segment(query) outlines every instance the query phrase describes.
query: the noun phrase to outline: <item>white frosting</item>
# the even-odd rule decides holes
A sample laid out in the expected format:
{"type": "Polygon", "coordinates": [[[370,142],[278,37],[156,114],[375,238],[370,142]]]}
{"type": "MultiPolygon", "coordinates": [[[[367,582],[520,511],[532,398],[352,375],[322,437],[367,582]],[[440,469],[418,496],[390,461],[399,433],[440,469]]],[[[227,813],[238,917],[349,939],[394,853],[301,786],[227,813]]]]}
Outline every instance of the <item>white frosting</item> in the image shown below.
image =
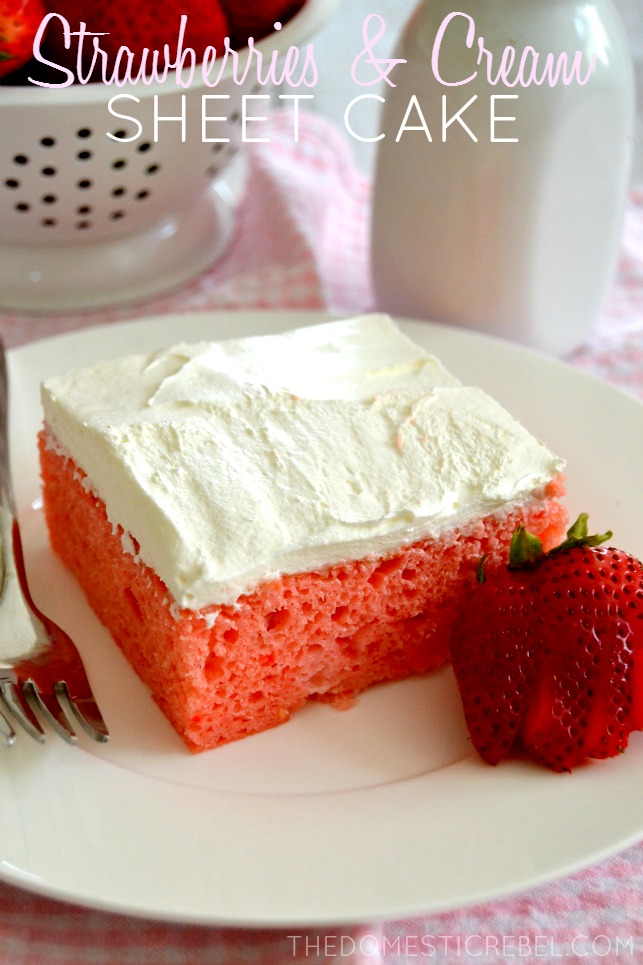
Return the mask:
{"type": "Polygon", "coordinates": [[[87,475],[91,486],[105,504],[109,520],[126,531],[123,546],[158,572],[177,604],[189,608],[228,603],[263,580],[384,551],[451,528],[514,503],[542,497],[542,489],[564,465],[481,389],[464,387],[433,357],[409,340],[386,315],[371,315],[270,335],[218,343],[181,344],[149,355],[132,355],[49,379],[42,388],[45,421],[55,441],[87,475]]]}

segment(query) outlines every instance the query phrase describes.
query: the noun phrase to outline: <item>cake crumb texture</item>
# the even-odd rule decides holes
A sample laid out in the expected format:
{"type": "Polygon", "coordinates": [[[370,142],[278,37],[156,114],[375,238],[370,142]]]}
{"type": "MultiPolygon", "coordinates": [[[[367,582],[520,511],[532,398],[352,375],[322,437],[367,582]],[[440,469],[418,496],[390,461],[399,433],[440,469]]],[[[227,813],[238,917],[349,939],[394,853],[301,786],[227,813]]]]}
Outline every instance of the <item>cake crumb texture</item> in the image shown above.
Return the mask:
{"type": "MultiPolygon", "coordinates": [[[[489,516],[445,537],[420,541],[382,557],[345,562],[320,571],[288,575],[262,584],[230,605],[199,610],[178,610],[158,575],[123,547],[123,533],[108,522],[103,503],[83,485],[83,473],[56,446],[48,445],[43,431],[39,439],[45,510],[52,546],[79,581],[91,605],[191,752],[201,752],[283,723],[310,698],[327,701],[342,709],[351,706],[360,692],[373,684],[436,670],[448,662],[448,632],[468,580],[474,578],[476,561],[483,555],[506,554],[513,529],[520,523],[540,536],[546,549],[558,543],[568,519],[560,501],[564,483],[559,476],[548,485],[546,497],[498,519],[489,516]]],[[[136,550],[135,537],[128,537],[127,545],[136,550]]]]}

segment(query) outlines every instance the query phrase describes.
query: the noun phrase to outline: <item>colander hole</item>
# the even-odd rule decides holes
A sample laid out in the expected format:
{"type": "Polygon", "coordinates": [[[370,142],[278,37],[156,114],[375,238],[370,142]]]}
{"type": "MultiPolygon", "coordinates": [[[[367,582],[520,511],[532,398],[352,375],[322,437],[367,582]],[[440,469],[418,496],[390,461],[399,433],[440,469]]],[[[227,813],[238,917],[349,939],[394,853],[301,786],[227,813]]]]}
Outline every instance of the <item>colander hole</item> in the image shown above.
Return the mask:
{"type": "Polygon", "coordinates": [[[49,194],[42,197],[42,203],[49,205],[50,204],[56,203],[58,199],[56,195],[49,194]]]}
{"type": "Polygon", "coordinates": [[[19,154],[13,157],[13,163],[20,165],[25,165],[29,163],[29,159],[26,155],[19,154]]]}
{"type": "Polygon", "coordinates": [[[55,146],[56,142],[55,138],[48,136],[40,139],[41,146],[48,148],[55,146]]]}
{"type": "Polygon", "coordinates": [[[123,196],[126,192],[126,188],[124,187],[117,187],[113,189],[112,188],[111,194],[112,196],[117,197],[123,196]]]}
{"type": "Polygon", "coordinates": [[[149,197],[150,192],[146,190],[142,190],[138,192],[137,192],[135,196],[135,200],[143,200],[149,197]]]}
{"type": "Polygon", "coordinates": [[[87,205],[83,205],[76,208],[76,213],[80,215],[87,214],[91,213],[92,210],[91,206],[87,205]]]}
{"type": "Polygon", "coordinates": [[[144,142],[138,146],[137,150],[141,153],[145,153],[150,150],[152,146],[150,142],[144,142]]]}
{"type": "Polygon", "coordinates": [[[241,119],[241,115],[239,111],[234,111],[230,116],[230,121],[234,124],[238,123],[241,119]]]}
{"type": "Polygon", "coordinates": [[[41,220],[41,225],[45,227],[52,227],[56,225],[57,223],[56,219],[50,218],[46,218],[41,220]]]}
{"type": "Polygon", "coordinates": [[[84,161],[89,160],[92,156],[92,152],[87,150],[79,151],[76,156],[78,160],[84,161]]]}
{"type": "Polygon", "coordinates": [[[78,221],[75,226],[77,230],[82,230],[87,229],[91,227],[91,222],[90,222],[86,220],[81,220],[83,221],[78,221]]]}
{"type": "Polygon", "coordinates": [[[125,167],[127,162],[123,159],[116,159],[112,164],[112,168],[115,169],[121,169],[125,167]]]}
{"type": "Polygon", "coordinates": [[[112,136],[117,139],[122,140],[120,139],[125,139],[127,136],[127,131],[123,129],[118,129],[120,130],[114,131],[112,136]]]}
{"type": "Polygon", "coordinates": [[[20,183],[17,179],[9,178],[11,179],[6,179],[4,183],[6,187],[13,189],[20,187],[20,183]]]}
{"type": "Polygon", "coordinates": [[[24,202],[20,202],[15,205],[15,209],[21,212],[26,212],[30,210],[30,206],[28,203],[24,202]]]}
{"type": "Polygon", "coordinates": [[[55,176],[57,172],[56,168],[48,166],[41,169],[41,175],[45,177],[50,177],[55,176]]]}
{"type": "Polygon", "coordinates": [[[118,220],[122,219],[125,215],[125,211],[119,210],[117,211],[111,212],[110,217],[111,220],[118,220]]]}
{"type": "Polygon", "coordinates": [[[225,142],[218,142],[214,144],[213,145],[211,149],[212,153],[218,153],[223,150],[224,146],[225,146],[225,142]]]}
{"type": "Polygon", "coordinates": [[[84,179],[77,182],[77,187],[82,190],[88,190],[92,185],[92,181],[88,179],[84,179]]]}
{"type": "Polygon", "coordinates": [[[91,129],[87,128],[81,128],[76,132],[76,136],[81,139],[85,139],[91,137],[92,133],[91,129]]]}
{"type": "Polygon", "coordinates": [[[158,172],[160,169],[160,165],[156,164],[150,164],[145,170],[145,174],[147,175],[151,175],[158,172]]]}

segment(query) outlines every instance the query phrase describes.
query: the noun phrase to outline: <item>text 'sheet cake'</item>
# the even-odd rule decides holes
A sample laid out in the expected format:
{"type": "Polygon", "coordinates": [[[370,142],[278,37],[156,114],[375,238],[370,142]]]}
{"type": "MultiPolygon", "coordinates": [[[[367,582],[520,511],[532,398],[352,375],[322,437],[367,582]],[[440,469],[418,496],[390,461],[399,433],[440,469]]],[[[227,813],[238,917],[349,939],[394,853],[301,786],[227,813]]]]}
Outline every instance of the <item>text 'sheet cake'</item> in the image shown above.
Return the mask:
{"type": "Polygon", "coordinates": [[[218,343],[182,344],[147,355],[139,354],[100,363],[47,381],[43,387],[44,423],[41,458],[46,516],[54,548],[78,578],[90,602],[191,751],[205,750],[281,723],[313,696],[346,708],[369,685],[435,669],[447,662],[449,626],[478,557],[505,552],[513,530],[520,522],[551,546],[565,529],[560,460],[481,390],[463,386],[433,357],[409,340],[387,316],[371,315],[269,335],[218,343]]]}

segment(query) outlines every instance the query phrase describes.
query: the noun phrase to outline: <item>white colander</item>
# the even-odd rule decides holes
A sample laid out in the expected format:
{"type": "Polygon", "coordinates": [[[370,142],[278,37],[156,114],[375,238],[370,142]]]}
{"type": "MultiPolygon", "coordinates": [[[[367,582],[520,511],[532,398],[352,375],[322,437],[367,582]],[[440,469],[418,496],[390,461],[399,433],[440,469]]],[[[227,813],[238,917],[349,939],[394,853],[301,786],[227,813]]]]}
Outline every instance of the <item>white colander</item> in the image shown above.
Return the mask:
{"type": "MultiPolygon", "coordinates": [[[[0,87],[0,307],[39,311],[85,308],[127,302],[175,287],[213,263],[223,252],[230,239],[244,182],[242,96],[271,92],[258,84],[256,72],[249,71],[245,85],[237,85],[228,71],[214,89],[197,82],[182,90],[173,79],[164,85],[121,88],[99,84],[52,89],[33,86],[0,87]],[[229,95],[229,99],[202,101],[202,96],[229,95]],[[119,96],[110,113],[107,102],[119,96]],[[185,124],[167,119],[185,116],[185,124]]],[[[309,0],[283,28],[256,44],[268,61],[273,51],[282,53],[310,38],[330,14],[337,0],[309,0]]],[[[250,110],[256,117],[266,114],[274,100],[259,100],[250,110]]],[[[248,121],[247,136],[261,136],[261,125],[248,121]]]]}

